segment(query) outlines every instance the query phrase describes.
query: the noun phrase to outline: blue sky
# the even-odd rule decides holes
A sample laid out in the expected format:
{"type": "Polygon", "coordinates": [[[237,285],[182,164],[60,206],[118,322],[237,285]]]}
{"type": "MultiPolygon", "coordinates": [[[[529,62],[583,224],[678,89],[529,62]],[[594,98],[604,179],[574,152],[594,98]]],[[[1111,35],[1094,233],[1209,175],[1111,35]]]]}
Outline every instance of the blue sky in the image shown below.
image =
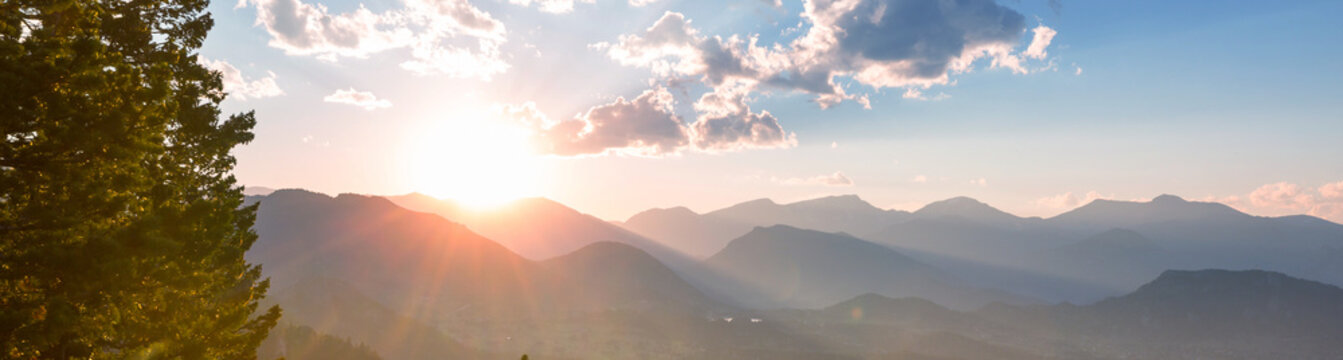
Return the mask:
{"type": "Polygon", "coordinates": [[[954,29],[968,35],[948,41],[945,25],[913,10],[936,1],[813,1],[810,15],[804,2],[655,0],[638,7],[627,1],[576,2],[569,11],[554,11],[566,2],[552,0],[522,5],[501,0],[379,0],[373,1],[261,0],[212,3],[216,26],[201,53],[218,69],[234,69],[226,111],[257,110],[256,141],[238,150],[240,183],[272,187],[302,187],[320,191],[395,194],[417,191],[487,203],[520,196],[547,196],[603,218],[620,219],[645,208],[685,205],[700,212],[763,196],[785,202],[832,194],[857,194],[878,206],[911,209],[932,201],[965,194],[1020,215],[1050,216],[1095,198],[1145,199],[1164,193],[1229,204],[1262,215],[1307,213],[1343,222],[1343,104],[1340,95],[1343,25],[1331,17],[1343,10],[1340,2],[1063,1],[1057,12],[1045,1],[968,1],[1005,12],[997,17],[957,17],[974,11],[942,7],[954,29]],[[694,66],[716,37],[729,54],[765,54],[743,60],[747,71],[728,72],[724,81],[707,76],[717,65],[694,66]],[[898,67],[899,61],[946,62],[939,49],[952,48],[959,57],[977,46],[987,49],[969,67],[917,72],[898,67]],[[837,88],[808,88],[798,73],[827,70],[837,88]],[[1056,33],[1038,57],[1027,54],[1041,25],[1056,33]],[[648,46],[657,35],[684,40],[689,46],[648,46]],[[811,41],[831,28],[843,30],[834,44],[811,41]],[[824,93],[836,89],[848,97],[829,105],[824,93]],[[822,9],[853,9],[837,18],[824,18],[822,9]],[[682,24],[694,29],[689,35],[666,30],[682,24]],[[312,17],[285,16],[295,5],[312,17]],[[1014,59],[1022,63],[1017,69],[992,62],[1014,59]],[[920,47],[900,48],[900,39],[914,39],[920,47]],[[886,69],[877,76],[861,78],[859,71],[886,69]],[[905,97],[914,88],[923,99],[905,97]]]}

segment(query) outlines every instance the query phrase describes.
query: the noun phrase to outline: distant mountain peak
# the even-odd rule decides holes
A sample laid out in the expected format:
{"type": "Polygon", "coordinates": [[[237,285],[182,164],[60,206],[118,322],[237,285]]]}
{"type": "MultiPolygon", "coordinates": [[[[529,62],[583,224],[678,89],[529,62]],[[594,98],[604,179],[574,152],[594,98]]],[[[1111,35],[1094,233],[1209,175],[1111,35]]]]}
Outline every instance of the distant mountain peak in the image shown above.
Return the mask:
{"type": "Polygon", "coordinates": [[[788,204],[785,206],[796,207],[813,207],[833,209],[857,209],[861,210],[872,209],[878,209],[855,194],[847,194],[845,195],[836,195],[800,201],[788,204]]]}
{"type": "Polygon", "coordinates": [[[1150,200],[1153,203],[1187,203],[1188,201],[1178,196],[1169,194],[1162,194],[1150,200]]]}
{"type": "Polygon", "coordinates": [[[737,205],[778,205],[776,202],[769,198],[760,198],[758,199],[752,200],[741,203],[737,205]]]}
{"type": "Polygon", "coordinates": [[[313,199],[333,199],[329,195],[304,189],[294,188],[287,188],[273,191],[264,197],[274,199],[278,198],[313,199]]]}
{"type": "Polygon", "coordinates": [[[664,208],[656,208],[643,211],[630,216],[625,222],[628,223],[635,223],[641,220],[646,220],[659,217],[690,218],[698,216],[699,214],[690,209],[683,206],[676,206],[678,207],[664,208]]]}
{"type": "Polygon", "coordinates": [[[924,217],[958,217],[980,222],[1000,224],[1013,222],[1021,218],[1005,212],[972,198],[960,196],[931,203],[914,212],[913,215],[924,217]]]}
{"type": "Polygon", "coordinates": [[[984,203],[972,198],[963,196],[959,196],[944,200],[933,202],[916,211],[916,213],[923,212],[938,212],[950,210],[987,209],[992,209],[992,207],[984,203]]]}
{"type": "Polygon", "coordinates": [[[1222,203],[1189,201],[1174,195],[1164,194],[1154,198],[1148,202],[1143,202],[1116,200],[1095,200],[1088,204],[1056,216],[1050,220],[1089,226],[1125,227],[1139,224],[1166,221],[1181,220],[1241,219],[1249,216],[1222,203]]]}

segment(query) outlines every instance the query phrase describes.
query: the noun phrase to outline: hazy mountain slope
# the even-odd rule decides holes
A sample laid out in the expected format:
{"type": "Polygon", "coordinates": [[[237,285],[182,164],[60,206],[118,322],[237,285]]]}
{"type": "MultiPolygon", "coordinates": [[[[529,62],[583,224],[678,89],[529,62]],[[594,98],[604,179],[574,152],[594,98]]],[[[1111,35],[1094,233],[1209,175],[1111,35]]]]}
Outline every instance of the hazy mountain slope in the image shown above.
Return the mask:
{"type": "Polygon", "coordinates": [[[512,204],[491,211],[477,212],[459,207],[450,201],[435,199],[419,193],[387,198],[411,210],[435,213],[479,231],[513,249],[525,250],[531,259],[548,259],[567,254],[589,245],[602,242],[611,242],[628,244],[646,252],[674,271],[691,284],[717,301],[728,301],[727,297],[708,288],[705,284],[710,282],[721,283],[717,274],[705,268],[700,261],[666,244],[643,237],[621,227],[582,213],[550,200],[538,198],[520,200],[512,204]]]}
{"type": "Polygon", "coordinates": [[[1123,229],[1110,229],[1077,242],[1041,252],[1037,257],[1038,268],[1045,269],[1050,273],[1059,274],[1118,292],[1126,292],[1134,289],[1160,274],[1167,263],[1165,250],[1154,241],[1134,231],[1123,229]]]}
{"type": "Polygon", "coordinates": [[[1343,324],[1337,321],[1343,314],[1343,288],[1266,271],[1199,270],[1195,271],[1168,271],[1130,293],[1085,306],[1062,305],[1028,307],[990,306],[974,314],[990,324],[1015,327],[1019,342],[1039,341],[1067,344],[1086,344],[1088,353],[1105,358],[1233,359],[1291,358],[1296,359],[1331,359],[1343,352],[1343,324]]]}
{"type": "Polygon", "coordinates": [[[712,302],[673,271],[645,252],[630,245],[610,242],[599,242],[584,247],[572,253],[548,260],[541,264],[547,274],[554,277],[561,288],[554,292],[558,296],[567,297],[566,301],[605,310],[626,306],[636,309],[651,309],[685,311],[706,311],[712,307],[712,302]]]}
{"type": "Polygon", "coordinates": [[[1086,301],[1129,291],[1164,270],[1210,268],[1245,269],[1265,269],[1343,285],[1343,271],[1331,263],[1343,246],[1343,226],[1307,216],[1270,218],[1249,216],[1222,204],[1191,202],[1167,194],[1146,202],[1100,200],[1050,219],[1014,218],[976,201],[959,198],[933,204],[912,214],[913,219],[863,237],[902,250],[920,260],[967,279],[989,280],[976,285],[1001,284],[998,288],[1053,300],[1086,301]],[[1092,238],[1117,227],[1148,240],[1134,249],[1092,238]]]}
{"type": "Polygon", "coordinates": [[[1049,223],[1059,226],[1086,228],[1093,230],[1101,230],[1109,228],[1130,228],[1137,225],[1177,221],[1193,221],[1206,220],[1225,221],[1230,220],[1241,221],[1248,220],[1253,217],[1220,203],[1190,202],[1173,195],[1160,195],[1147,202],[1122,201],[1099,199],[1077,208],[1048,219],[1049,223]]]}
{"type": "Polygon", "coordinates": [[[598,246],[544,265],[520,257],[496,243],[439,216],[407,210],[383,198],[352,195],[334,197],[296,190],[282,190],[261,199],[256,230],[260,238],[248,255],[249,260],[260,264],[277,288],[285,288],[310,277],[321,276],[342,280],[401,314],[435,321],[521,319],[567,312],[636,306],[618,301],[636,302],[672,293],[681,294],[677,301],[696,302],[707,301],[652,257],[639,250],[625,246],[598,246]],[[597,269],[628,273],[629,277],[607,276],[601,286],[587,286],[585,276],[603,276],[597,269]],[[575,287],[585,289],[582,296],[573,296],[575,287]]]}
{"type": "Polygon", "coordinates": [[[855,195],[844,195],[818,198],[781,205],[767,199],[757,200],[710,212],[704,215],[711,217],[759,226],[786,225],[794,227],[829,232],[844,232],[852,234],[862,234],[880,229],[892,223],[901,221],[909,215],[907,212],[881,209],[873,206],[855,195]]]}
{"type": "MultiPolygon", "coordinates": [[[[978,224],[1000,227],[1015,227],[1021,225],[1028,220],[1005,212],[1004,212],[989,205],[968,197],[957,197],[949,199],[930,203],[912,213],[910,217],[918,219],[932,219],[951,218],[963,220],[978,224]]],[[[883,229],[873,229],[873,231],[884,230],[883,229]]],[[[861,234],[872,233],[868,231],[861,234]]]]}
{"type": "Polygon", "coordinates": [[[1024,301],[1002,293],[980,290],[960,285],[958,280],[937,269],[909,258],[889,248],[849,236],[776,225],[768,228],[759,228],[733,241],[720,252],[706,260],[709,268],[720,272],[725,277],[747,285],[730,291],[738,301],[756,307],[788,307],[815,308],[829,305],[857,295],[870,292],[899,297],[924,297],[948,306],[966,308],[979,306],[992,301],[1024,301]]]}
{"type": "Polygon", "coordinates": [[[263,271],[277,288],[289,287],[300,280],[317,276],[339,279],[395,309],[424,306],[421,301],[431,299],[436,306],[462,306],[470,304],[488,304],[502,312],[509,311],[518,304],[515,296],[531,289],[538,270],[535,265],[491,241],[473,233],[464,227],[431,214],[408,211],[382,198],[344,194],[334,198],[319,194],[297,190],[281,190],[261,199],[255,230],[260,237],[246,256],[250,262],[263,264],[263,271]]]}
{"type": "Polygon", "coordinates": [[[755,225],[749,223],[698,214],[684,207],[678,207],[667,209],[652,209],[633,215],[619,226],[674,248],[692,257],[700,259],[705,258],[722,249],[729,241],[750,231],[755,225]]]}
{"type": "Polygon", "coordinates": [[[1015,358],[1028,359],[1335,359],[1343,350],[1343,324],[1337,321],[1343,314],[1343,288],[1264,271],[1203,270],[1199,271],[1169,271],[1128,294],[1089,305],[1015,306],[996,304],[974,312],[955,312],[918,299],[894,299],[868,293],[820,310],[782,310],[770,312],[765,321],[793,323],[796,331],[846,344],[852,352],[908,352],[936,358],[983,359],[1015,358]]]}
{"type": "Polygon", "coordinates": [[[1343,337],[1343,288],[1291,277],[1281,273],[1257,270],[1237,271],[1220,270],[1176,271],[1165,271],[1156,279],[1129,294],[1099,302],[1089,307],[1089,311],[1105,319],[1107,330],[1130,331],[1135,335],[1163,338],[1172,337],[1208,338],[1270,334],[1283,338],[1343,337]]]}
{"type": "Polygon", "coordinates": [[[864,359],[1095,359],[1074,346],[1036,346],[1047,343],[1022,334],[1019,329],[984,320],[974,314],[954,311],[922,299],[912,298],[895,299],[875,294],[865,294],[821,309],[811,310],[777,310],[768,312],[764,321],[791,324],[793,331],[830,343],[842,344],[841,350],[864,359]]]}
{"type": "Polygon", "coordinates": [[[793,227],[830,232],[845,232],[851,234],[865,234],[905,220],[909,216],[908,212],[880,209],[853,195],[825,197],[786,204],[779,204],[767,199],[753,200],[704,214],[697,214],[685,208],[655,209],[636,214],[621,224],[624,228],[677,249],[696,258],[705,258],[722,249],[730,241],[745,234],[758,226],[788,225],[793,227]]]}
{"type": "Polygon", "coordinates": [[[488,238],[529,259],[542,260],[569,253],[591,244],[604,241],[631,244],[661,258],[664,246],[620,227],[544,198],[531,198],[521,199],[498,208],[478,211],[462,207],[449,200],[440,200],[422,194],[414,193],[406,195],[385,197],[398,205],[411,210],[432,213],[462,224],[488,238]]]}
{"type": "Polygon", "coordinates": [[[389,359],[419,359],[472,358],[475,353],[431,327],[387,308],[380,303],[369,298],[353,287],[339,280],[327,278],[310,278],[295,282],[293,286],[272,292],[267,302],[280,305],[283,310],[283,321],[310,327],[319,332],[350,339],[356,342],[366,344],[379,354],[389,359]]]}
{"type": "Polygon", "coordinates": [[[1343,226],[1310,216],[1264,217],[1250,216],[1221,204],[1187,201],[1171,195],[1164,195],[1147,202],[1097,201],[1070,212],[1045,220],[1053,226],[1077,228],[1121,227],[1133,230],[1153,240],[1164,249],[1165,261],[1157,265],[1162,268],[1193,269],[1201,268],[1262,269],[1283,272],[1295,276],[1343,285],[1343,272],[1331,271],[1327,265],[1328,259],[1318,255],[1343,249],[1343,226]]]}

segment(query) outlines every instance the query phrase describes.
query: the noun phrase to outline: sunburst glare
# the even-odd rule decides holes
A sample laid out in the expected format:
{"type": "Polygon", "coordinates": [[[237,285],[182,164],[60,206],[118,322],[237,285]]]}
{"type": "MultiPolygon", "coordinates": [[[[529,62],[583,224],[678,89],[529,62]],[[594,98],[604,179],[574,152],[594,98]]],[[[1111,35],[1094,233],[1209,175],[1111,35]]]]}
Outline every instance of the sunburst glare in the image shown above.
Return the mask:
{"type": "Polygon", "coordinates": [[[520,198],[540,195],[543,175],[543,161],[532,150],[527,131],[519,126],[507,123],[485,111],[469,111],[461,115],[425,124],[419,131],[407,135],[403,168],[404,179],[412,190],[436,197],[453,200],[463,205],[482,209],[496,207],[520,198]]]}

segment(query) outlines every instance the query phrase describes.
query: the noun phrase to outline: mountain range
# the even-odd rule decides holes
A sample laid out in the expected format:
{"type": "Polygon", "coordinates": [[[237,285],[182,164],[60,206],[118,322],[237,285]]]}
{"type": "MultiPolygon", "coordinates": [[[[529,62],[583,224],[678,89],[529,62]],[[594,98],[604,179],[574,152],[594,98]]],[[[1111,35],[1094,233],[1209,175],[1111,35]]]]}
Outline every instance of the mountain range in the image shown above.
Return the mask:
{"type": "Polygon", "coordinates": [[[385,359],[497,358],[526,353],[562,358],[1069,358],[1178,357],[1182,354],[1221,354],[1228,349],[1270,357],[1307,358],[1339,349],[1322,340],[1340,332],[1325,320],[1338,312],[1337,270],[1343,255],[1343,226],[1308,217],[1256,218],[1222,206],[1163,196],[1148,202],[1099,201],[1049,219],[1016,217],[969,198],[953,198],[913,212],[881,210],[852,195],[785,204],[757,200],[700,215],[683,208],[647,211],[622,222],[606,222],[546,199],[527,199],[492,211],[476,211],[422,195],[384,197],[344,194],[334,197],[301,190],[280,190],[247,199],[260,204],[255,229],[260,238],[246,256],[272,280],[269,302],[285,308],[285,322],[314,331],[293,341],[346,346],[321,336],[332,336],[367,346],[385,359]],[[1164,329],[1198,334],[1184,342],[1146,336],[1164,329]],[[1244,344],[1296,345],[1299,350],[1275,353],[1257,352],[1244,344]],[[1184,270],[1201,267],[1266,271],[1184,270]],[[709,237],[677,239],[675,234],[701,234],[709,237]]]}
{"type": "Polygon", "coordinates": [[[766,200],[754,200],[700,215],[683,208],[649,210],[633,216],[620,224],[630,230],[688,254],[711,254],[757,226],[785,225],[816,230],[815,222],[826,222],[825,231],[840,232],[888,247],[982,287],[990,287],[1051,301],[1087,302],[1130,291],[1164,270],[1212,268],[1273,270],[1333,284],[1343,284],[1343,226],[1310,216],[1260,217],[1245,214],[1222,204],[1187,201],[1172,195],[1161,195],[1148,202],[1099,200],[1050,218],[1022,218],[970,198],[960,197],[932,203],[911,213],[879,209],[854,196],[830,197],[782,205],[766,200]],[[1129,240],[1136,249],[1116,244],[1129,240]],[[1128,236],[1127,240],[1106,238],[1128,236]]]}

